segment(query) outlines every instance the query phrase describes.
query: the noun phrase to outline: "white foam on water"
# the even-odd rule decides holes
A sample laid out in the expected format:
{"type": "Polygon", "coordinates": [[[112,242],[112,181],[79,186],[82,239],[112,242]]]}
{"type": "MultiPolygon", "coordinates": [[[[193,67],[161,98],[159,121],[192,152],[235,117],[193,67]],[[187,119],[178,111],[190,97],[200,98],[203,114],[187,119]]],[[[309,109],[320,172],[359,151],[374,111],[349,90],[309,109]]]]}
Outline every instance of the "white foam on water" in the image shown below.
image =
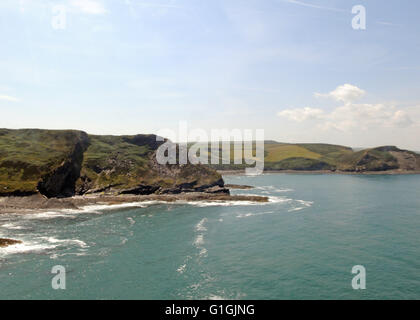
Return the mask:
{"type": "Polygon", "coordinates": [[[261,204],[261,203],[250,201],[221,201],[217,200],[219,201],[200,201],[182,202],[184,203],[178,202],[180,204],[185,204],[197,207],[210,207],[219,206],[223,207],[232,206],[245,206],[261,204]]]}
{"type": "Polygon", "coordinates": [[[245,218],[255,216],[259,216],[263,215],[270,214],[274,213],[274,211],[266,211],[268,212],[255,213],[251,213],[239,214],[235,217],[240,218],[245,218]]]}
{"type": "Polygon", "coordinates": [[[306,207],[310,207],[312,206],[314,202],[313,201],[297,200],[296,200],[297,202],[305,206],[306,207]]]}
{"type": "Polygon", "coordinates": [[[45,240],[50,243],[55,244],[65,244],[69,245],[73,244],[78,246],[82,248],[88,248],[89,246],[83,241],[76,239],[59,239],[52,237],[39,237],[39,239],[41,239],[45,240]]]}
{"type": "Polygon", "coordinates": [[[181,274],[183,274],[186,270],[187,265],[189,261],[191,258],[191,256],[187,256],[184,260],[182,265],[178,267],[178,269],[176,271],[181,274]]]}
{"type": "Polygon", "coordinates": [[[33,241],[24,241],[23,243],[11,245],[4,248],[0,248],[0,256],[4,256],[14,254],[33,253],[37,253],[45,251],[50,249],[54,249],[57,245],[46,244],[33,241]]]}
{"type": "Polygon", "coordinates": [[[203,247],[204,248],[201,248],[199,253],[199,257],[206,257],[207,255],[207,249],[203,247]]]}
{"type": "Polygon", "coordinates": [[[199,247],[203,245],[204,243],[204,235],[202,234],[198,234],[194,241],[194,245],[197,247],[199,247]]]}
{"type": "Polygon", "coordinates": [[[142,202],[134,202],[115,204],[102,204],[90,205],[82,207],[82,210],[78,210],[81,212],[95,212],[107,210],[112,210],[126,208],[145,208],[151,205],[162,203],[159,201],[144,201],[142,202]]]}
{"type": "Polygon", "coordinates": [[[308,208],[312,206],[314,202],[312,201],[298,200],[294,200],[300,205],[288,210],[288,212],[293,212],[300,211],[304,209],[308,208]]]}
{"type": "Polygon", "coordinates": [[[206,226],[205,228],[205,223],[209,220],[206,218],[204,218],[197,223],[195,227],[195,232],[197,233],[196,238],[195,238],[193,243],[196,248],[200,250],[198,254],[199,258],[202,258],[207,256],[207,250],[204,246],[204,234],[207,230],[206,226]]]}
{"type": "Polygon", "coordinates": [[[186,268],[186,266],[188,265],[184,264],[180,266],[176,271],[181,274],[183,274],[185,272],[186,268]]]}
{"type": "Polygon", "coordinates": [[[207,231],[207,228],[203,225],[208,221],[207,218],[204,218],[195,226],[195,230],[198,231],[207,231]]]}
{"type": "Polygon", "coordinates": [[[25,219],[43,219],[66,218],[75,219],[78,215],[86,213],[97,214],[102,214],[104,211],[121,209],[126,208],[145,208],[151,205],[156,204],[164,203],[166,202],[154,201],[145,201],[143,202],[136,202],[116,204],[105,204],[87,205],[82,207],[78,209],[60,209],[56,211],[46,211],[37,213],[27,214],[21,215],[25,219]]]}
{"type": "Polygon", "coordinates": [[[63,218],[69,218],[74,219],[75,217],[75,212],[71,212],[63,210],[59,210],[61,211],[49,211],[36,213],[26,214],[22,215],[23,219],[30,219],[28,220],[37,219],[42,220],[46,219],[63,218]]]}
{"type": "Polygon", "coordinates": [[[300,211],[306,208],[304,207],[298,207],[290,209],[287,211],[290,212],[300,211]]]}
{"type": "Polygon", "coordinates": [[[294,200],[290,198],[280,197],[271,196],[270,198],[269,196],[269,203],[287,203],[292,201],[294,200]]]}
{"type": "Polygon", "coordinates": [[[85,251],[81,251],[79,252],[63,253],[61,254],[55,253],[51,255],[50,254],[50,259],[57,259],[64,256],[86,256],[89,254],[85,251]]]}
{"type": "Polygon", "coordinates": [[[7,223],[0,226],[2,227],[2,228],[14,230],[19,230],[26,229],[22,226],[21,226],[11,223],[7,223]]]}

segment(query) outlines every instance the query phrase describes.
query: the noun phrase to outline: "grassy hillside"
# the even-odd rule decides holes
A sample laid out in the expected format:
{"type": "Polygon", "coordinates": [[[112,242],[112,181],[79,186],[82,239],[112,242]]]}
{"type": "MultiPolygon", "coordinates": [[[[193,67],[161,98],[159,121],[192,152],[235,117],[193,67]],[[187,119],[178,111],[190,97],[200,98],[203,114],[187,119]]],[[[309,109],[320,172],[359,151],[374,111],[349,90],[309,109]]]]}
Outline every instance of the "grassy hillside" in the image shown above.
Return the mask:
{"type": "Polygon", "coordinates": [[[201,165],[160,165],[156,163],[154,153],[159,146],[154,135],[116,136],[102,136],[88,135],[82,131],[64,130],[39,130],[35,129],[19,130],[0,129],[0,195],[5,196],[15,195],[20,196],[41,193],[49,197],[63,197],[81,194],[99,192],[144,194],[157,193],[177,193],[185,191],[205,191],[213,187],[223,187],[224,183],[220,175],[216,171],[201,165]]]}
{"type": "Polygon", "coordinates": [[[120,192],[130,191],[148,193],[153,193],[159,189],[163,192],[171,190],[176,193],[180,186],[199,188],[212,185],[217,182],[222,185],[220,176],[217,172],[200,165],[193,166],[189,164],[184,166],[172,165],[162,166],[156,163],[154,153],[158,146],[155,135],[139,135],[135,136],[90,136],[90,144],[84,155],[83,163],[80,177],[77,182],[76,189],[78,193],[95,192],[112,189],[120,192]]]}
{"type": "MultiPolygon", "coordinates": [[[[382,147],[362,150],[355,152],[351,148],[337,145],[321,144],[292,144],[280,143],[269,141],[264,144],[265,151],[264,160],[264,164],[265,170],[292,170],[303,171],[326,170],[333,171],[356,172],[386,171],[391,170],[414,171],[420,170],[420,156],[414,152],[399,149],[395,147],[382,147]]],[[[231,170],[242,169],[248,166],[244,162],[241,164],[234,164],[235,156],[233,156],[233,144],[231,144],[231,151],[230,164],[223,164],[220,160],[219,164],[211,164],[210,166],[217,169],[226,170],[231,170]]],[[[209,149],[209,159],[214,150],[209,149]]]]}
{"type": "Polygon", "coordinates": [[[27,194],[36,193],[38,189],[38,184],[42,181],[42,177],[46,177],[50,173],[56,170],[72,157],[77,144],[85,145],[87,140],[87,135],[83,132],[68,130],[69,131],[47,130],[30,129],[20,130],[14,130],[0,129],[0,194],[27,194]]]}

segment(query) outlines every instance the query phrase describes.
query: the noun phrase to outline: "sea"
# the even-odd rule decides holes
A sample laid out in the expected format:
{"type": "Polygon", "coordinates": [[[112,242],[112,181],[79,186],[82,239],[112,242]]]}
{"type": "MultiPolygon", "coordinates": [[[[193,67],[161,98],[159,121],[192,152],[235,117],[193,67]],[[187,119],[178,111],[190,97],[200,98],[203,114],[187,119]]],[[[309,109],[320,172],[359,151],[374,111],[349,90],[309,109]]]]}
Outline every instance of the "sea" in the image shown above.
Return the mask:
{"type": "Polygon", "coordinates": [[[11,214],[0,215],[0,238],[22,239],[23,243],[0,249],[0,299],[231,299],[235,300],[252,299],[420,299],[420,175],[263,174],[259,176],[224,176],[225,183],[250,185],[255,188],[247,190],[232,190],[233,194],[269,196],[268,203],[238,202],[159,203],[150,202],[111,206],[92,206],[77,210],[43,212],[25,215],[11,214]]]}

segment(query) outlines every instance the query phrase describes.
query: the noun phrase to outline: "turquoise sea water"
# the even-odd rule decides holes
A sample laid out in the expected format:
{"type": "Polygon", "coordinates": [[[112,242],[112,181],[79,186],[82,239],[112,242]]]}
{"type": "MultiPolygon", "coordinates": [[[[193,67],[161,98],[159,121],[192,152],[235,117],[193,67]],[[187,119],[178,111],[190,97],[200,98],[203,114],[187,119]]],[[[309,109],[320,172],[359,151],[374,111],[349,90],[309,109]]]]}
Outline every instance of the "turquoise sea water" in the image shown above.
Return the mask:
{"type": "Polygon", "coordinates": [[[255,190],[234,190],[234,194],[253,194],[270,196],[269,204],[233,203],[213,205],[207,203],[193,204],[149,204],[141,208],[123,208],[108,210],[98,207],[87,208],[84,212],[71,211],[36,214],[31,216],[0,215],[0,236],[23,240],[24,244],[0,249],[0,299],[420,299],[420,177],[415,175],[398,176],[304,175],[272,174],[254,177],[228,176],[224,180],[229,183],[254,185],[255,190]],[[362,291],[353,290],[351,269],[356,265],[363,265],[366,269],[367,290],[362,291]],[[53,290],[51,268],[59,264],[66,268],[66,290],[53,290]]]}

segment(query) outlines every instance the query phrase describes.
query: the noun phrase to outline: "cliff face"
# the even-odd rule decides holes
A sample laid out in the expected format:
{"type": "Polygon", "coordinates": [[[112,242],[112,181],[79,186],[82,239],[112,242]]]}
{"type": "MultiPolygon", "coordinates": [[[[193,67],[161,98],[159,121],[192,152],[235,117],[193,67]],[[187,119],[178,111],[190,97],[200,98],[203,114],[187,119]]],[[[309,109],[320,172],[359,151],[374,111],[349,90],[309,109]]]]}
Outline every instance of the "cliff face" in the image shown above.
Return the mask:
{"type": "Polygon", "coordinates": [[[75,186],[76,182],[79,178],[83,160],[83,155],[88,146],[89,142],[88,136],[81,132],[79,141],[76,141],[74,147],[68,155],[59,166],[42,177],[37,186],[38,191],[42,194],[48,197],[66,197],[73,196],[76,192],[75,186]]]}
{"type": "Polygon", "coordinates": [[[1,129],[0,134],[0,196],[21,196],[39,193],[49,197],[67,197],[79,194],[97,193],[124,194],[141,194],[193,192],[197,191],[215,193],[228,193],[221,176],[215,171],[204,166],[187,164],[182,166],[176,165],[159,165],[155,159],[155,153],[160,143],[156,141],[156,136],[152,135],[120,136],[92,136],[80,131],[62,131],[29,129],[25,130],[13,130],[1,129]]]}
{"type": "Polygon", "coordinates": [[[87,134],[79,131],[73,131],[39,130],[35,129],[15,130],[8,130],[2,129],[0,132],[0,195],[6,196],[13,195],[19,196],[35,194],[40,192],[50,197],[68,196],[74,193],[74,181],[77,179],[82,161],[83,153],[87,146],[89,140],[87,134]]]}
{"type": "Polygon", "coordinates": [[[84,155],[84,159],[80,176],[76,184],[76,193],[85,194],[98,192],[130,194],[155,194],[190,192],[198,191],[227,193],[221,175],[206,166],[189,164],[183,165],[159,165],[156,160],[156,150],[162,142],[158,143],[155,135],[138,135],[136,136],[90,136],[90,145],[84,155]]]}

